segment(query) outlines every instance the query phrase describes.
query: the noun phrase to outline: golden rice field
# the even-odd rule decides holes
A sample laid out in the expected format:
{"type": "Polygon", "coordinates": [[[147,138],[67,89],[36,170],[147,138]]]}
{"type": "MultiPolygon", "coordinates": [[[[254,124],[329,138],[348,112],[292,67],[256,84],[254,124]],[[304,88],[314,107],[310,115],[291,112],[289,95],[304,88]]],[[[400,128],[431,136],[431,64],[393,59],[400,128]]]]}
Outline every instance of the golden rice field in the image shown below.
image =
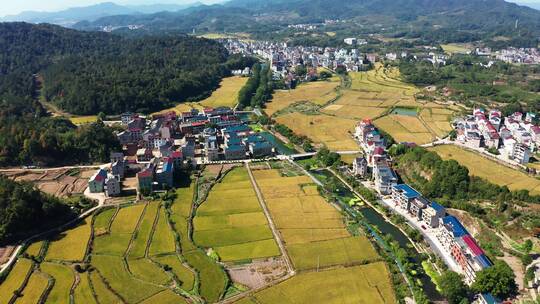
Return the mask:
{"type": "Polygon", "coordinates": [[[92,220],[89,218],[84,220],[76,227],[66,231],[58,235],[54,240],[49,243],[49,247],[45,256],[46,260],[78,261],[82,261],[84,259],[91,234],[92,227],[91,224],[92,220]]]}
{"type": "Polygon", "coordinates": [[[336,268],[315,272],[301,273],[281,283],[250,295],[236,302],[239,304],[264,304],[281,303],[283,299],[287,299],[289,303],[323,303],[330,304],[353,303],[397,303],[393,290],[388,269],[383,262],[378,262],[364,265],[342,268],[336,268]]]}
{"type": "MultiPolygon", "coordinates": [[[[331,151],[355,150],[359,148],[351,137],[350,133],[358,121],[366,118],[375,119],[377,126],[391,135],[398,141],[414,142],[420,144],[431,142],[434,138],[446,136],[451,129],[450,121],[454,111],[441,105],[429,102],[417,102],[415,95],[421,91],[414,86],[401,81],[398,68],[385,68],[381,64],[377,64],[374,69],[366,72],[352,72],[348,74],[351,80],[350,88],[337,87],[334,91],[338,99],[322,108],[319,113],[302,113],[300,109],[291,109],[280,114],[275,117],[276,121],[286,125],[298,134],[307,136],[317,144],[325,144],[331,151]],[[416,117],[390,114],[392,109],[397,107],[416,108],[420,114],[416,117]]],[[[309,83],[291,91],[287,97],[282,91],[275,94],[274,99],[278,101],[273,105],[269,103],[266,112],[271,115],[300,100],[325,95],[327,91],[322,89],[305,92],[300,89],[314,84],[309,83]]]]}
{"type": "Polygon", "coordinates": [[[69,117],[69,119],[73,124],[78,125],[90,124],[96,122],[97,122],[97,116],[95,115],[91,115],[93,116],[75,116],[69,117]]]}
{"type": "Polygon", "coordinates": [[[387,132],[398,142],[413,142],[419,144],[427,143],[433,141],[435,137],[420,120],[416,117],[404,115],[400,115],[390,114],[392,115],[385,116],[374,121],[375,126],[387,132]]]}
{"type": "Polygon", "coordinates": [[[213,108],[224,106],[234,108],[238,102],[238,94],[240,90],[246,83],[249,78],[247,77],[234,76],[232,77],[223,78],[218,89],[212,92],[211,96],[199,102],[183,102],[172,108],[164,110],[153,114],[163,113],[173,111],[180,113],[188,111],[192,109],[200,109],[208,107],[213,108]]]}
{"type": "Polygon", "coordinates": [[[470,175],[478,176],[500,186],[506,186],[511,190],[519,190],[524,189],[528,190],[533,194],[540,194],[540,180],[527,175],[519,171],[510,168],[483,157],[473,152],[468,151],[453,145],[443,145],[428,149],[434,151],[440,155],[444,159],[453,159],[457,161],[462,165],[466,166],[469,170],[470,175]]]}
{"type": "Polygon", "coordinates": [[[358,150],[358,146],[352,138],[351,132],[353,132],[356,124],[356,120],[352,119],[329,116],[330,115],[308,115],[300,113],[292,113],[276,117],[276,122],[286,125],[293,130],[296,134],[303,135],[308,137],[318,144],[324,144],[331,150],[337,151],[342,150],[358,150]]]}
{"type": "Polygon", "coordinates": [[[462,54],[466,54],[470,52],[471,52],[472,47],[473,46],[469,44],[457,43],[451,43],[449,44],[441,44],[442,49],[447,53],[450,54],[456,54],[454,53],[462,54]]]}
{"type": "Polygon", "coordinates": [[[197,210],[197,215],[194,219],[194,232],[193,237],[196,244],[205,248],[213,248],[223,262],[229,262],[271,257],[281,255],[274,238],[251,183],[247,171],[244,167],[238,167],[229,172],[220,183],[213,187],[206,200],[197,210]]]}
{"type": "Polygon", "coordinates": [[[275,224],[281,235],[294,266],[298,270],[307,270],[340,265],[345,266],[357,265],[379,260],[379,256],[365,236],[353,237],[349,234],[345,226],[343,217],[338,210],[317,193],[312,191],[312,187],[304,187],[311,184],[312,180],[305,176],[282,177],[278,170],[257,170],[253,172],[275,224]]]}
{"type": "Polygon", "coordinates": [[[267,115],[271,116],[280,111],[295,103],[302,102],[310,102],[317,105],[323,105],[336,98],[337,96],[337,88],[340,84],[340,80],[338,77],[334,77],[327,81],[323,81],[311,82],[299,85],[298,87],[293,90],[279,90],[275,92],[271,101],[266,104],[265,111],[267,115]]]}

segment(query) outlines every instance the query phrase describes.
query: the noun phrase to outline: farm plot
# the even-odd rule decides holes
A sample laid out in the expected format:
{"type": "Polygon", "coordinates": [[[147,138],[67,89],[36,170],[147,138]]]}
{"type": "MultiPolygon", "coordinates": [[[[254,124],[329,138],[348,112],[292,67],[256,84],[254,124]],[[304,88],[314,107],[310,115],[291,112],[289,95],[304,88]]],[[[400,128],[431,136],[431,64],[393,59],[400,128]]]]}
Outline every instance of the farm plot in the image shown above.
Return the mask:
{"type": "Polygon", "coordinates": [[[161,254],[174,253],[176,249],[174,235],[169,225],[166,213],[164,208],[160,208],[158,221],[154,229],[154,231],[149,249],[149,255],[153,256],[161,254]]]}
{"type": "Polygon", "coordinates": [[[398,142],[410,142],[420,144],[428,143],[433,140],[433,135],[422,123],[417,117],[415,117],[404,115],[397,115],[393,114],[381,118],[374,121],[374,124],[379,128],[388,133],[398,142]]]}
{"type": "Polygon", "coordinates": [[[94,297],[92,289],[90,285],[89,273],[88,272],[86,273],[80,274],[79,278],[79,282],[75,289],[73,295],[75,304],[76,303],[83,303],[96,304],[97,302],[94,297]]]}
{"type": "Polygon", "coordinates": [[[128,303],[137,303],[158,293],[164,290],[166,288],[153,284],[144,282],[133,277],[127,270],[122,257],[102,255],[94,255],[92,258],[92,265],[96,268],[106,281],[108,285],[122,296],[128,303]]]}
{"type": "Polygon", "coordinates": [[[64,198],[73,195],[78,195],[83,194],[84,190],[87,189],[89,176],[85,176],[87,171],[81,171],[77,169],[49,169],[51,170],[35,171],[25,171],[21,172],[17,171],[9,171],[2,173],[4,175],[16,181],[25,181],[33,183],[39,190],[51,195],[64,198]]]}
{"type": "Polygon", "coordinates": [[[55,239],[50,242],[49,245],[46,256],[46,260],[81,261],[84,259],[91,234],[92,224],[91,226],[92,219],[85,219],[76,227],[59,234],[55,239]]]}
{"type": "Polygon", "coordinates": [[[145,257],[146,252],[151,235],[154,222],[158,213],[159,203],[153,202],[149,203],[142,218],[135,238],[132,242],[130,250],[128,256],[130,258],[141,258],[145,257]]]}
{"type": "Polygon", "coordinates": [[[323,105],[338,97],[336,89],[340,84],[339,77],[334,77],[328,81],[323,81],[311,82],[299,85],[298,87],[292,90],[279,90],[275,92],[271,101],[267,103],[265,111],[267,115],[271,116],[280,111],[295,103],[302,102],[310,102],[317,105],[323,105]]]}
{"type": "Polygon", "coordinates": [[[0,285],[0,294],[3,295],[0,299],[0,304],[5,304],[9,303],[12,295],[20,288],[32,269],[33,264],[31,260],[25,259],[19,259],[13,267],[7,277],[0,285]]]}
{"type": "Polygon", "coordinates": [[[70,294],[71,288],[75,282],[75,278],[73,270],[69,267],[65,265],[54,263],[42,263],[40,266],[41,271],[49,275],[54,279],[54,283],[53,287],[47,297],[46,303],[70,303],[70,294]]]}
{"type": "Polygon", "coordinates": [[[288,251],[291,257],[293,263],[296,269],[301,270],[314,269],[318,267],[323,267],[341,265],[346,266],[364,264],[379,260],[379,256],[366,237],[348,237],[337,239],[291,245],[288,246],[288,251]]]}
{"type": "Polygon", "coordinates": [[[92,288],[96,298],[99,303],[122,303],[123,301],[119,299],[117,295],[111,291],[97,271],[92,271],[90,274],[90,280],[92,288]]]}
{"type": "Polygon", "coordinates": [[[276,121],[289,127],[297,134],[306,136],[313,140],[316,144],[324,144],[331,150],[335,151],[346,150],[357,150],[358,146],[352,138],[351,132],[353,131],[357,121],[353,119],[337,117],[328,115],[308,115],[300,113],[290,113],[285,115],[276,117],[276,121]]]}
{"type": "Polygon", "coordinates": [[[168,255],[152,258],[161,265],[167,266],[171,268],[171,270],[180,282],[181,283],[180,287],[187,291],[192,290],[194,286],[195,276],[192,270],[185,266],[180,260],[179,256],[175,255],[168,255]]]}
{"type": "Polygon", "coordinates": [[[443,137],[447,135],[452,129],[450,122],[453,112],[450,110],[435,108],[425,108],[420,112],[420,116],[426,123],[429,129],[439,137],[443,137]]]}
{"type": "MultiPolygon", "coordinates": [[[[195,246],[190,238],[189,227],[190,216],[192,211],[195,188],[195,183],[189,181],[189,184],[177,189],[177,196],[171,207],[171,218],[174,223],[174,228],[180,236],[181,250],[187,264],[191,267],[198,273],[199,291],[200,295],[209,302],[217,302],[224,293],[228,283],[228,279],[224,270],[209,257],[195,246]]],[[[178,267],[174,271],[180,279],[177,271],[185,272],[182,268],[178,267]]],[[[159,256],[158,262],[162,262],[159,256]]],[[[184,272],[184,276],[190,276],[184,272]]],[[[183,282],[189,282],[188,278],[183,282]]],[[[172,264],[168,266],[174,267],[172,264]]]]}
{"type": "MultiPolygon", "coordinates": [[[[140,217],[146,205],[142,204],[121,208],[117,213],[110,227],[110,233],[109,233],[95,237],[94,244],[93,253],[98,254],[107,254],[119,256],[123,256],[127,249],[140,217]]],[[[103,229],[104,226],[109,213],[97,215],[104,218],[100,219],[98,229],[103,229]]]]}
{"type": "Polygon", "coordinates": [[[512,169],[474,153],[452,145],[444,145],[428,149],[437,153],[444,159],[453,159],[457,161],[462,165],[468,168],[470,174],[487,180],[495,184],[502,186],[506,186],[511,190],[520,190],[524,189],[528,190],[533,194],[540,194],[540,180],[529,176],[519,171],[512,169]]]}
{"type": "Polygon", "coordinates": [[[220,107],[235,107],[238,102],[238,94],[241,89],[246,83],[248,79],[247,77],[240,77],[236,76],[222,79],[219,88],[212,92],[211,96],[199,102],[183,102],[172,108],[155,113],[153,114],[158,114],[172,111],[179,113],[189,111],[192,109],[199,109],[207,107],[213,108],[220,107]]]}
{"type": "Polygon", "coordinates": [[[22,292],[22,297],[17,299],[16,303],[31,304],[37,303],[40,298],[46,290],[49,283],[48,277],[43,274],[43,273],[35,271],[31,275],[29,280],[22,292]]]}
{"type": "Polygon", "coordinates": [[[220,183],[211,190],[206,201],[197,209],[197,215],[194,219],[194,232],[193,236],[195,243],[202,247],[214,249],[223,261],[228,262],[235,261],[270,257],[279,255],[280,253],[253,189],[245,168],[240,167],[229,172],[220,183]]]}
{"type": "Polygon", "coordinates": [[[317,272],[302,273],[272,287],[265,289],[237,302],[245,304],[252,303],[264,304],[279,303],[286,299],[291,303],[327,303],[331,304],[346,303],[395,303],[396,301],[393,291],[388,270],[382,262],[372,263],[372,264],[343,268],[333,269],[317,272]]]}

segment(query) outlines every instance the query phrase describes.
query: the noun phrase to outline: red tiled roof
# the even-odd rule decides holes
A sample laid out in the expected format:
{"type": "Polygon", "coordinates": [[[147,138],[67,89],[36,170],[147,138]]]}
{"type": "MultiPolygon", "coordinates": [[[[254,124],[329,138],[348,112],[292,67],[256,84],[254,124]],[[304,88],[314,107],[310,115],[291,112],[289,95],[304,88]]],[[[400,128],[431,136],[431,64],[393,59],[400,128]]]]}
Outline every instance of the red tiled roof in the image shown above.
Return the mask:
{"type": "Polygon", "coordinates": [[[476,256],[484,254],[483,250],[479,247],[474,239],[469,235],[466,235],[462,237],[462,238],[465,243],[473,253],[476,256]]]}

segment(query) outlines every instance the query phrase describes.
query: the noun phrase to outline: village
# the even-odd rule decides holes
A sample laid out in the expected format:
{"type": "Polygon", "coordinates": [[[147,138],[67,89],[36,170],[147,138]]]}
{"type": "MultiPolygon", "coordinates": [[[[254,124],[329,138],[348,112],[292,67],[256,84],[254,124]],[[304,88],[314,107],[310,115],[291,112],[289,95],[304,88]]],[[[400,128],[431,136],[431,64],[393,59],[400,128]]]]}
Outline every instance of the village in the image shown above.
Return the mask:
{"type": "MultiPolygon", "coordinates": [[[[419,192],[407,184],[399,184],[397,175],[391,167],[392,161],[386,150],[385,141],[381,134],[368,118],[357,124],[354,135],[365,155],[355,159],[350,174],[363,181],[364,186],[375,189],[378,193],[380,200],[386,208],[404,217],[412,227],[421,232],[433,251],[447,264],[450,269],[463,275],[466,283],[470,285],[474,282],[477,272],[494,265],[460,221],[454,216],[447,214],[445,208],[436,202],[427,199],[419,192]]],[[[481,294],[478,299],[480,303],[501,303],[490,294],[481,294]]]]}
{"type": "Polygon", "coordinates": [[[488,152],[493,156],[512,165],[519,165],[524,166],[528,164],[531,158],[537,151],[540,146],[540,127],[535,124],[536,120],[536,116],[532,113],[526,113],[516,112],[504,118],[501,111],[495,109],[491,110],[487,113],[482,109],[474,109],[473,114],[465,117],[456,119],[453,124],[455,128],[457,142],[462,144],[469,148],[484,152],[488,152]]]}
{"type": "Polygon", "coordinates": [[[194,167],[201,164],[236,161],[247,159],[262,159],[273,156],[276,152],[274,146],[264,137],[253,130],[241,116],[245,115],[226,107],[222,107],[214,109],[208,108],[201,110],[194,109],[178,115],[174,112],[156,115],[149,119],[134,113],[125,113],[121,115],[121,124],[125,130],[116,134],[123,147],[123,151],[111,153],[111,163],[96,171],[89,181],[89,187],[90,193],[105,193],[107,197],[119,196],[125,190],[142,194],[148,194],[156,190],[165,190],[174,187],[174,171],[194,167]]]}

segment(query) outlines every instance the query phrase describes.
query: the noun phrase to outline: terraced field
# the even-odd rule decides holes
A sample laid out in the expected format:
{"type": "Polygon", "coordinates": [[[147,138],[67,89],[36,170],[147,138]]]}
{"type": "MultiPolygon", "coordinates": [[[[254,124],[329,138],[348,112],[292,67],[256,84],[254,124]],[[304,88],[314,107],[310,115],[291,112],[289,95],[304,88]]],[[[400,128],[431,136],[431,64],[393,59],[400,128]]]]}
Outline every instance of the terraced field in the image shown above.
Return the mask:
{"type": "Polygon", "coordinates": [[[214,186],[205,202],[197,210],[197,215],[194,219],[194,233],[193,237],[196,244],[205,248],[213,248],[224,262],[242,261],[261,258],[266,258],[281,255],[254,191],[245,168],[241,167],[229,172],[220,183],[214,186]]]}
{"type": "Polygon", "coordinates": [[[74,303],[188,303],[204,299],[208,302],[217,302],[222,296],[228,283],[227,275],[219,265],[194,245],[187,235],[187,226],[180,225],[189,221],[194,187],[178,188],[178,194],[169,211],[159,202],[130,205],[104,210],[92,218],[88,218],[75,227],[49,240],[36,242],[28,247],[27,252],[39,261],[35,268],[32,261],[23,258],[18,261],[0,286],[0,304],[9,302],[19,289],[17,303],[36,303],[45,294],[45,303],[70,303],[72,298],[74,303]],[[88,262],[92,267],[88,269],[84,266],[75,268],[82,261],[88,262]],[[48,250],[42,250],[44,242],[48,243],[48,250]],[[174,221],[182,218],[185,221],[174,221]]]}
{"type": "Polygon", "coordinates": [[[278,102],[271,102],[265,111],[269,115],[273,115],[277,122],[286,125],[299,135],[304,135],[312,139],[315,143],[324,144],[331,150],[354,150],[358,148],[350,134],[358,120],[368,118],[373,119],[376,125],[391,135],[399,142],[413,142],[419,144],[430,142],[437,137],[445,137],[451,130],[450,121],[456,109],[431,102],[417,101],[416,96],[421,90],[400,80],[399,70],[395,68],[386,68],[379,64],[374,69],[367,72],[349,73],[350,81],[350,87],[337,87],[333,92],[335,96],[330,103],[324,107],[320,108],[323,103],[316,104],[314,96],[326,96],[328,88],[315,88],[307,93],[302,93],[302,88],[315,84],[300,85],[298,89],[290,91],[288,98],[283,97],[283,92],[276,93],[274,97],[278,102]],[[410,115],[392,114],[393,110],[401,108],[416,110],[419,115],[410,115]],[[310,107],[290,107],[297,101],[310,101],[314,105],[310,107]],[[295,98],[294,94],[309,96],[302,99],[301,97],[295,98]]]}

